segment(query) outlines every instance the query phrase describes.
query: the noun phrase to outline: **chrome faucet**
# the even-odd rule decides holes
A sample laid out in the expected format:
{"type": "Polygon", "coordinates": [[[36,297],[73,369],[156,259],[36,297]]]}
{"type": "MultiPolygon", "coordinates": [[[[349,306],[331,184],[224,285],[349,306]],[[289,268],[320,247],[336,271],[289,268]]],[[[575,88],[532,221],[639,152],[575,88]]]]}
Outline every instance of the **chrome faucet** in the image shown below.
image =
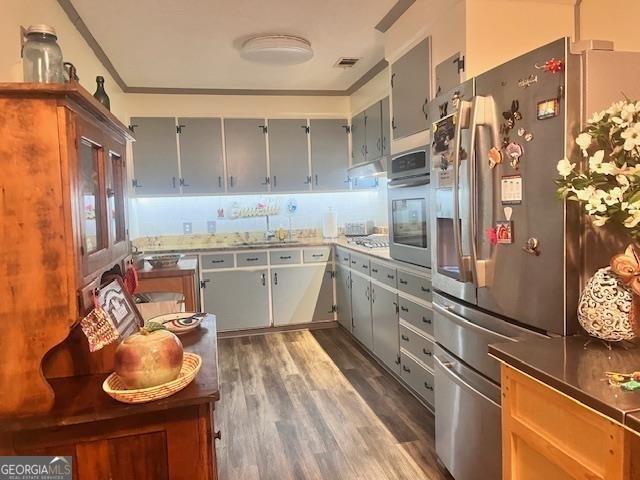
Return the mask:
{"type": "Polygon", "coordinates": [[[267,241],[274,239],[276,235],[274,231],[270,229],[270,220],[269,215],[265,215],[266,220],[266,224],[265,239],[267,241]]]}

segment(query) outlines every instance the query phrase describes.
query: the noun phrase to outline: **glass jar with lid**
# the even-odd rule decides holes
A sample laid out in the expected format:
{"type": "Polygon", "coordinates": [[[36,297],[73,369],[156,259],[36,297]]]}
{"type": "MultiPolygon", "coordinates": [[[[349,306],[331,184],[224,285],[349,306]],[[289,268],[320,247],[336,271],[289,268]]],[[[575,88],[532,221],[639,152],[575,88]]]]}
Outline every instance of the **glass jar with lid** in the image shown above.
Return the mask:
{"type": "Polygon", "coordinates": [[[47,25],[32,25],[27,29],[26,36],[26,41],[23,47],[23,70],[25,82],[42,83],[64,83],[64,73],[62,52],[57,42],[57,36],[54,28],[47,25]]]}

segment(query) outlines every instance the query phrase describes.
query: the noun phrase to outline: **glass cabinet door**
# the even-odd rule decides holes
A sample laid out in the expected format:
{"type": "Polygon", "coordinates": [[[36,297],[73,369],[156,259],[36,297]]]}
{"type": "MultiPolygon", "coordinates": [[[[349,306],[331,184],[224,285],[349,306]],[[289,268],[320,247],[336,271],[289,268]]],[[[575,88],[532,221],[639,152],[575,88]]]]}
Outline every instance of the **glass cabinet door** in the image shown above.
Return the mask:
{"type": "Polygon", "coordinates": [[[125,181],[126,173],[124,167],[124,158],[118,153],[110,150],[107,157],[106,174],[106,185],[107,203],[109,223],[110,241],[112,245],[117,244],[126,240],[126,226],[125,217],[126,213],[125,206],[125,181]]]}
{"type": "Polygon", "coordinates": [[[82,137],[79,143],[79,164],[80,188],[82,204],[82,238],[84,254],[90,255],[107,247],[104,226],[102,219],[104,215],[102,197],[100,190],[100,166],[102,158],[102,147],[82,137]]]}

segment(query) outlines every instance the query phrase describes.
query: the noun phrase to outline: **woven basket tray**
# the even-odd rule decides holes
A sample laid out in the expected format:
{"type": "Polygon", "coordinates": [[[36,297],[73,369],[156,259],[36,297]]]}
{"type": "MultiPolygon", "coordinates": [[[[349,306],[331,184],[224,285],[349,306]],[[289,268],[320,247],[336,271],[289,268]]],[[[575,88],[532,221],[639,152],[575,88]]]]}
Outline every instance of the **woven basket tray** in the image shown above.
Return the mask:
{"type": "Polygon", "coordinates": [[[179,376],[174,380],[170,382],[152,387],[141,389],[126,389],[119,378],[114,372],[104,381],[102,386],[104,391],[110,396],[116,400],[125,403],[142,403],[165,398],[176,393],[186,387],[196,376],[202,364],[202,360],[200,356],[193,353],[185,352],[183,358],[183,364],[179,376]]]}

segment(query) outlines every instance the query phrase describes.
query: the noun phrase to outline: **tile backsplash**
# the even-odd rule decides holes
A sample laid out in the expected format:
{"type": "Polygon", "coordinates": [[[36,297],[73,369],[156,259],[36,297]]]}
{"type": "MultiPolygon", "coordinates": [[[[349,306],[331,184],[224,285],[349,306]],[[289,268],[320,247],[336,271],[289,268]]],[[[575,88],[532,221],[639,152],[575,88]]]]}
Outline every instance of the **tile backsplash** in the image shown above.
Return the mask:
{"type": "Polygon", "coordinates": [[[339,229],[343,227],[345,222],[373,220],[376,226],[387,227],[387,208],[386,182],[382,182],[377,189],[363,191],[289,194],[269,194],[253,195],[133,198],[130,207],[130,223],[131,237],[184,234],[185,224],[191,224],[191,234],[247,232],[266,230],[266,218],[255,210],[258,205],[278,212],[270,216],[270,228],[274,230],[280,228],[288,229],[290,225],[292,229],[322,229],[322,215],[331,208],[337,215],[339,229]]]}

